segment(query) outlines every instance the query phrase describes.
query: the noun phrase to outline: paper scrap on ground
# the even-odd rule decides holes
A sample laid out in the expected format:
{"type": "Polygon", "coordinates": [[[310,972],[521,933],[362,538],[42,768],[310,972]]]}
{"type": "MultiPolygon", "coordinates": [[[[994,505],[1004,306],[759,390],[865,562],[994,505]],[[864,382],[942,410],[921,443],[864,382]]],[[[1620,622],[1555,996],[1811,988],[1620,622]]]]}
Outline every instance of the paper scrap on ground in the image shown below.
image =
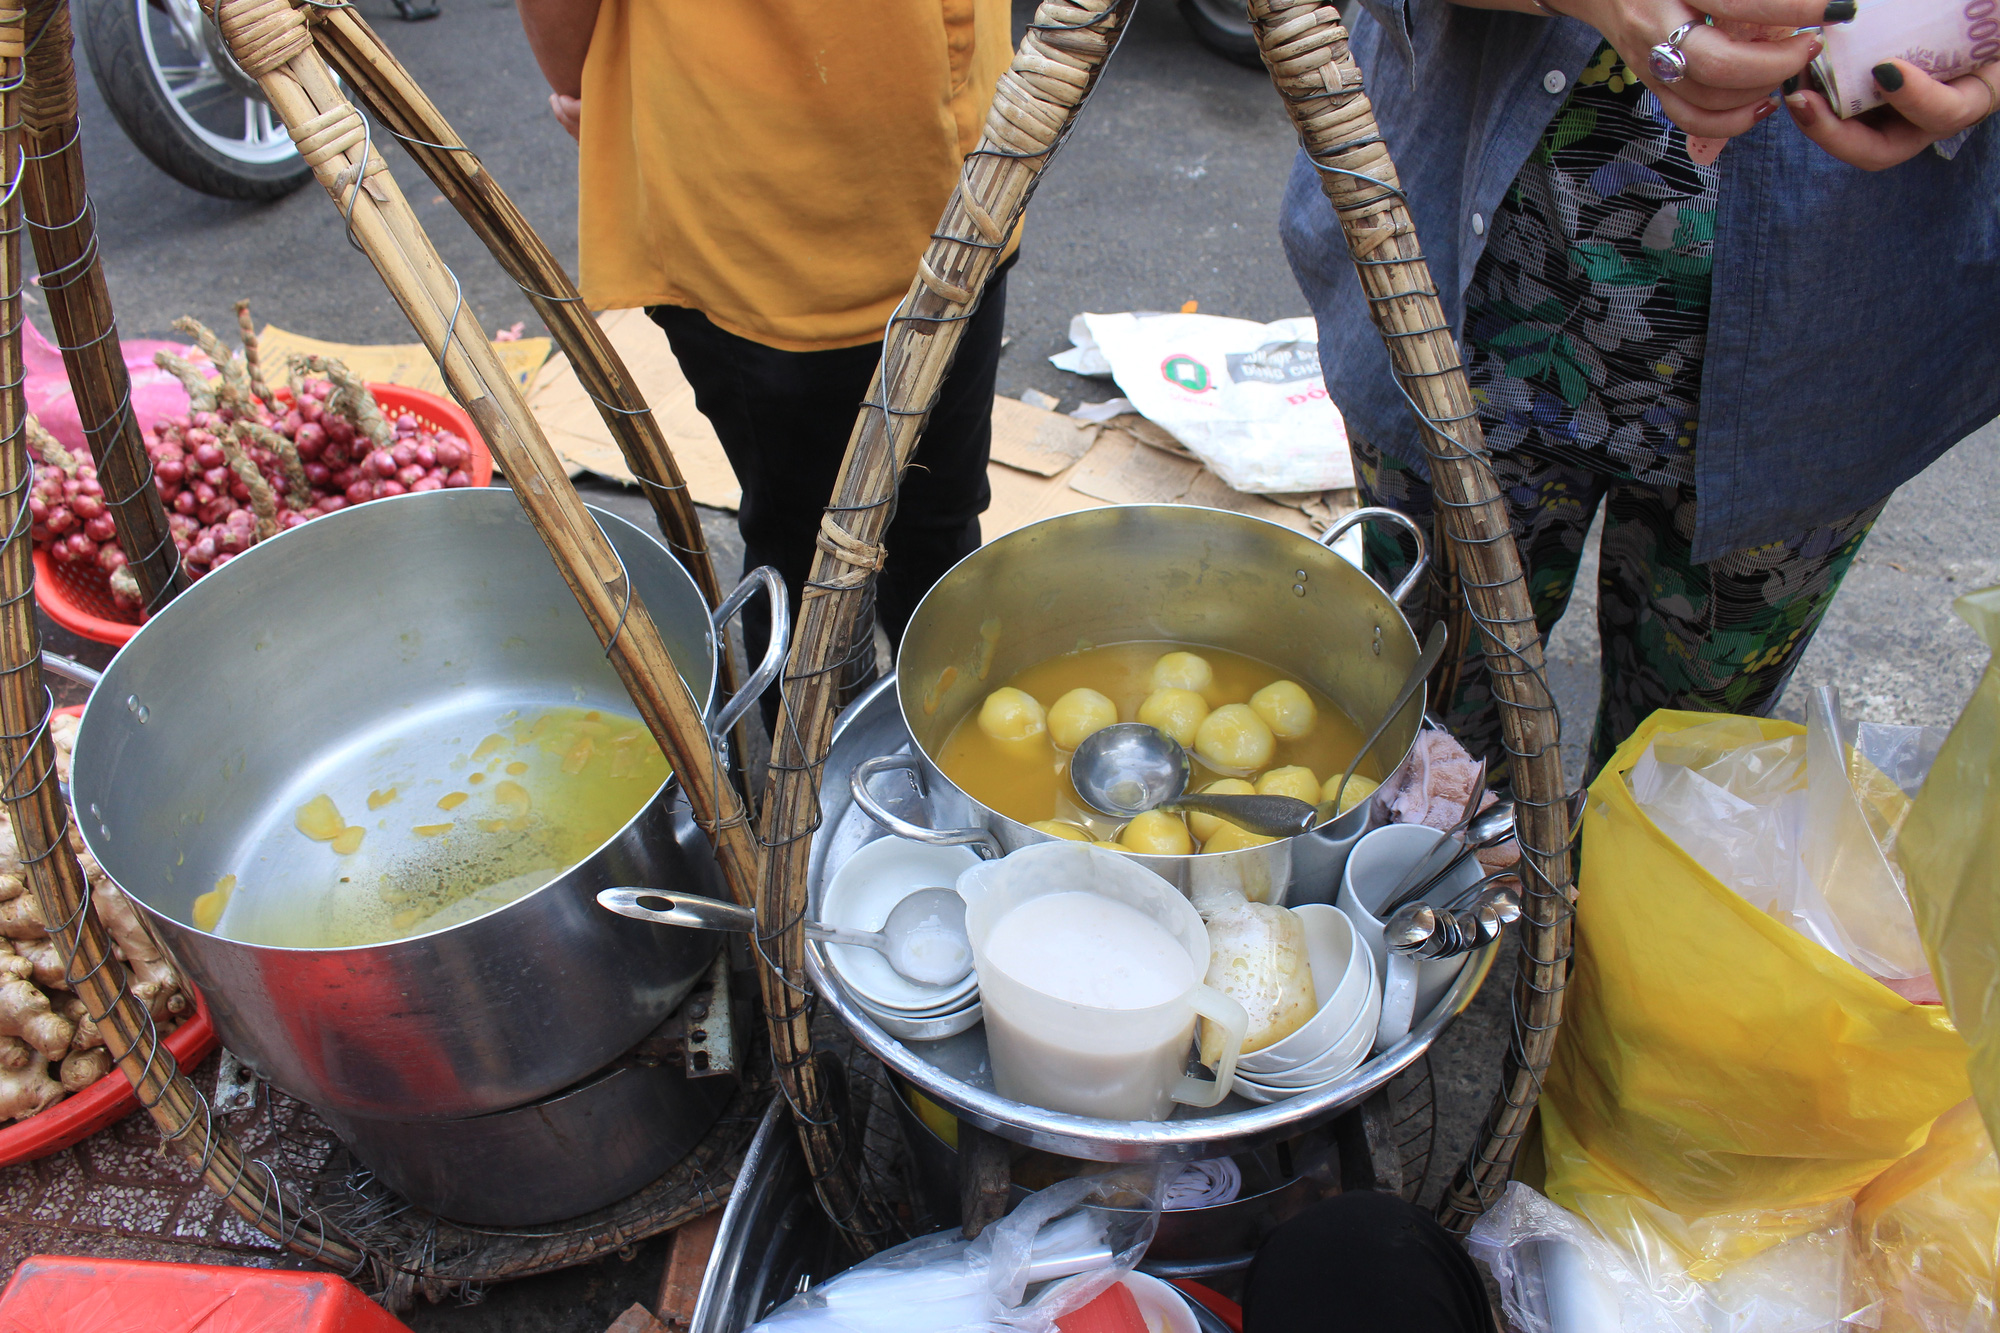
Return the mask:
{"type": "Polygon", "coordinates": [[[1049,359],[1060,368],[1083,374],[1110,373],[1140,413],[1170,432],[1235,490],[1249,493],[1306,492],[1351,487],[1354,483],[1344,424],[1326,393],[1319,363],[1315,321],[1308,316],[1265,324],[1197,314],[1084,313],[1071,322],[1072,349],[1049,359]]]}
{"type": "MultiPolygon", "coordinates": [[[[370,345],[341,343],[307,337],[267,324],[258,335],[261,364],[267,379],[274,384],[289,384],[288,358],[293,354],[325,356],[340,359],[364,381],[395,383],[447,398],[451,396],[429,352],[419,343],[370,345]]],[[[546,336],[491,344],[503,367],[524,387],[549,357],[554,343],[546,336]]]]}
{"type": "MultiPolygon", "coordinates": [[[[602,312],[597,318],[630,373],[635,388],[649,404],[696,504],[733,510],[739,506],[742,493],[713,428],[695,406],[693,389],[680,370],[663,333],[639,308],[602,312]]],[[[573,476],[585,471],[628,486],[636,484],[598,409],[564,357],[552,357],[535,378],[528,391],[528,405],[573,476]]]]}
{"type": "MultiPolygon", "coordinates": [[[[1116,416],[1103,424],[1088,423],[1011,398],[994,399],[992,461],[987,471],[993,499],[981,521],[986,541],[1042,518],[1117,502],[1164,502],[1203,505],[1246,513],[1314,535],[1355,504],[1351,493],[1252,496],[1233,491],[1160,427],[1134,414],[1116,416]]],[[[696,504],[735,510],[741,491],[713,429],[694,406],[693,393],[658,328],[639,310],[606,312],[598,317],[644,398],[652,405],[696,504]]],[[[563,357],[553,357],[534,378],[527,400],[553,445],[572,467],[630,485],[632,480],[597,410],[563,357]]]]}

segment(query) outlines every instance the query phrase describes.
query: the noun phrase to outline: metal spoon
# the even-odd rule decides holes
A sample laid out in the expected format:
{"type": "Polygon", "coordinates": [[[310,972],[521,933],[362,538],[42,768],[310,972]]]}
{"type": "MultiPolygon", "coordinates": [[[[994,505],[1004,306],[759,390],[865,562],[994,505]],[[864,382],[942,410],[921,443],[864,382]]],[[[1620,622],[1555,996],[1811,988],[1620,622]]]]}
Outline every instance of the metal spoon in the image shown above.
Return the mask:
{"type": "MultiPolygon", "coordinates": [[[[955,890],[935,887],[913,890],[891,909],[880,932],[868,932],[810,921],[801,924],[810,939],[871,949],[882,954],[898,974],[918,985],[948,986],[972,972],[973,957],[965,924],[965,903],[955,890]]],[[[706,897],[633,888],[611,888],[600,891],[596,899],[607,910],[639,920],[693,928],[732,931],[755,931],[758,920],[749,908],[706,897]]]]}
{"type": "Polygon", "coordinates": [[[1432,626],[1418,659],[1387,710],[1352,758],[1330,800],[1322,804],[1321,809],[1336,815],[1339,811],[1339,800],[1359,764],[1385,733],[1442,658],[1448,636],[1442,620],[1432,626]]]}
{"type": "Polygon", "coordinates": [[[1261,836],[1282,838],[1306,832],[1318,822],[1316,806],[1300,799],[1275,795],[1185,793],[1193,769],[1186,751],[1167,733],[1143,723],[1120,723],[1102,728],[1085,739],[1072,755],[1068,771],[1079,799],[1089,807],[1109,816],[1127,818],[1151,810],[1210,814],[1261,836]]]}

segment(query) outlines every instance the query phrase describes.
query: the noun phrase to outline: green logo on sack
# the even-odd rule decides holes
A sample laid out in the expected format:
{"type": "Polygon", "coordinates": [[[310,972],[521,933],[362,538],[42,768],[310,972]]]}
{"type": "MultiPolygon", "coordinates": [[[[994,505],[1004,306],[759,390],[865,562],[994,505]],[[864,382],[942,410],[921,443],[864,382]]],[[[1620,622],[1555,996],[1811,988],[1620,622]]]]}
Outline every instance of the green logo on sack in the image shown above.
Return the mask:
{"type": "Polygon", "coordinates": [[[1186,355],[1178,354],[1165,359],[1161,365],[1161,374],[1167,381],[1191,393],[1205,392],[1210,387],[1207,369],[1202,363],[1186,355]]]}

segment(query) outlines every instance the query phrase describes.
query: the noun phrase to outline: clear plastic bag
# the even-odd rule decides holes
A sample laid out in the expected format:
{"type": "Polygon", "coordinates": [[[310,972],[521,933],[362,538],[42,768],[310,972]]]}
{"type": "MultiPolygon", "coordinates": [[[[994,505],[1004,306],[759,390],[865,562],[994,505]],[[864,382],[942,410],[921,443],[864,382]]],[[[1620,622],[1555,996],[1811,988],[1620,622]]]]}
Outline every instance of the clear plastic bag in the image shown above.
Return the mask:
{"type": "Polygon", "coordinates": [[[1871,1313],[1848,1259],[1850,1205],[1845,1200],[1813,1210],[1725,1215],[1691,1225],[1660,1209],[1628,1212],[1613,1238],[1519,1182],[1513,1182],[1497,1207],[1484,1214],[1467,1239],[1470,1251],[1493,1272],[1510,1325],[1522,1333],[1840,1333],[1871,1313]],[[1740,1250],[1757,1252],[1702,1279],[1688,1267],[1712,1267],[1715,1257],[1740,1250]],[[1758,1249],[1751,1236],[1766,1240],[1775,1232],[1784,1238],[1758,1249]]]}
{"type": "MultiPolygon", "coordinates": [[[[1242,1053],[1260,1050],[1290,1035],[1312,1018],[1318,1006],[1303,924],[1288,908],[1251,902],[1236,890],[1196,887],[1191,896],[1208,929],[1210,961],[1206,984],[1241,1003],[1249,1019],[1242,1045],[1242,1053]]],[[[1223,1035],[1205,1022],[1201,1032],[1201,1061],[1212,1066],[1222,1053],[1223,1035]]]]}
{"type": "Polygon", "coordinates": [[[1164,1173],[1157,1167],[1132,1167],[1062,1181],[1029,1197],[971,1242],[954,1230],[928,1235],[882,1252],[789,1301],[752,1328],[777,1333],[1054,1333],[1056,1319],[1088,1303],[1137,1264],[1157,1225],[1164,1173]],[[1129,1213],[1091,1209],[1090,1204],[1105,1204],[1129,1213]]]}
{"type": "Polygon", "coordinates": [[[1806,734],[1767,738],[1752,718],[1725,718],[1658,737],[1628,776],[1640,809],[1699,864],[1740,896],[1911,999],[1936,999],[1895,848],[1911,793],[1919,787],[1943,735],[1933,729],[1849,723],[1841,719],[1836,693],[1823,686],[1810,694],[1806,734]]]}

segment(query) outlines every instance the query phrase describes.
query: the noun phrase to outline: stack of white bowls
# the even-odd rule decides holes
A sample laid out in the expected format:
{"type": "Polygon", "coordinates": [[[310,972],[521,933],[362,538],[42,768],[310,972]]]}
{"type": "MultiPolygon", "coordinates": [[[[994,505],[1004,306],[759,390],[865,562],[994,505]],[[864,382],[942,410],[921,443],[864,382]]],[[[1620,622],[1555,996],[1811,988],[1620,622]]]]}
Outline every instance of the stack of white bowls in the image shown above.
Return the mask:
{"type": "Polygon", "coordinates": [[[1319,1009],[1306,1024],[1277,1042],[1239,1057],[1232,1090],[1249,1101],[1264,1104],[1324,1088],[1347,1076],[1369,1056],[1379,1022],[1382,1000],[1372,953],[1358,937],[1347,915],[1327,904],[1305,904],[1293,909],[1304,929],[1319,1009]]]}
{"type": "MultiPolygon", "coordinates": [[[[880,931],[891,909],[910,893],[927,888],[953,888],[961,872],[978,862],[978,855],[967,847],[937,847],[887,836],[863,845],[834,875],[821,899],[819,919],[826,924],[873,932],[880,931]]],[[[882,954],[862,946],[824,944],[829,963],[848,995],[886,1032],[902,1040],[938,1040],[964,1031],[981,1021],[976,972],[946,986],[930,986],[911,981],[898,974],[882,954]]]]}

